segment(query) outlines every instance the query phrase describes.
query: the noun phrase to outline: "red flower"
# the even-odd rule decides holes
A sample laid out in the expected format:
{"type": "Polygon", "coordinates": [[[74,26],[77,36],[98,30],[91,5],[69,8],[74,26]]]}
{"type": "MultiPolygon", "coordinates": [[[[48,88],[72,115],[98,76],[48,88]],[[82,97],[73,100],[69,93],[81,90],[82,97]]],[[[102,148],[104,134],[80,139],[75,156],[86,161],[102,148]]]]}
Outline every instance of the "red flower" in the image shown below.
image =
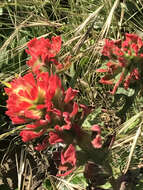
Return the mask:
{"type": "Polygon", "coordinates": [[[75,166],[76,162],[76,160],[75,147],[71,144],[70,144],[66,151],[61,153],[61,164],[63,165],[67,163],[69,163],[73,166],[75,166]]]}
{"type": "Polygon", "coordinates": [[[64,101],[66,102],[64,103],[67,103],[71,101],[73,99],[75,99],[73,98],[77,95],[78,91],[79,90],[75,90],[70,87],[71,88],[67,88],[69,89],[64,93],[66,93],[64,101]]]}
{"type": "Polygon", "coordinates": [[[56,132],[49,132],[49,143],[51,144],[55,144],[61,142],[63,142],[63,138],[62,140],[56,132]]]}
{"type": "Polygon", "coordinates": [[[110,75],[105,75],[107,76],[102,77],[99,82],[103,84],[112,85],[113,83],[112,79],[111,81],[110,79],[110,75]]]}
{"type": "MultiPolygon", "coordinates": [[[[49,132],[49,141],[52,145],[58,142],[63,142],[63,138],[59,137],[59,132],[63,132],[65,130],[70,130],[74,124],[73,117],[75,117],[78,112],[78,104],[72,101],[77,93],[78,91],[70,88],[65,92],[61,85],[61,81],[57,75],[50,75],[46,72],[42,73],[42,72],[34,76],[31,72],[22,77],[20,77],[14,80],[9,84],[10,88],[5,88],[5,92],[6,92],[8,96],[7,105],[8,110],[6,113],[11,119],[14,124],[22,124],[26,123],[26,129],[19,134],[22,136],[22,140],[26,142],[38,137],[42,134],[36,131],[42,131],[42,129],[45,133],[47,128],[53,128],[56,132],[49,132]]],[[[37,147],[37,150],[42,150],[46,146],[45,140],[42,144],[37,147]]]]}
{"type": "Polygon", "coordinates": [[[99,135],[101,132],[101,130],[99,126],[97,125],[93,125],[91,129],[93,131],[98,133],[99,135]]]}
{"type": "Polygon", "coordinates": [[[124,84],[124,88],[127,89],[128,89],[129,85],[132,80],[139,80],[140,76],[138,69],[135,68],[126,78],[124,84]]]}
{"type": "Polygon", "coordinates": [[[105,57],[106,56],[110,57],[112,54],[113,49],[115,45],[114,42],[115,41],[110,41],[107,39],[105,39],[105,43],[102,53],[105,57]]]}
{"type": "Polygon", "coordinates": [[[130,81],[131,82],[135,82],[135,81],[140,79],[140,74],[142,70],[143,54],[141,53],[141,49],[143,46],[143,42],[140,37],[134,34],[130,34],[126,33],[125,38],[125,39],[122,43],[121,41],[105,40],[105,45],[104,45],[102,54],[112,60],[105,65],[108,68],[103,68],[97,69],[97,73],[98,72],[106,74],[101,78],[100,83],[112,85],[113,83],[114,85],[113,89],[111,93],[115,95],[116,91],[121,84],[126,88],[124,89],[128,89],[130,81]],[[114,62],[114,64],[112,61],[113,58],[114,62]]]}
{"type": "Polygon", "coordinates": [[[41,132],[37,132],[26,130],[24,130],[20,132],[20,136],[22,137],[23,142],[27,142],[33,139],[40,137],[42,134],[43,136],[44,130],[40,131],[41,132]]]}
{"type": "Polygon", "coordinates": [[[92,136],[94,137],[95,136],[95,138],[93,138],[93,140],[91,142],[94,148],[101,148],[102,146],[101,132],[101,130],[99,126],[97,125],[93,125],[91,129],[93,132],[92,136]]]}
{"type": "Polygon", "coordinates": [[[139,49],[143,46],[143,43],[141,39],[138,35],[134,34],[132,34],[126,33],[126,40],[128,43],[132,43],[132,42],[137,45],[139,49]]]}
{"type": "Polygon", "coordinates": [[[75,148],[71,143],[68,148],[67,147],[66,151],[63,152],[62,150],[61,155],[61,164],[59,168],[59,172],[62,172],[56,176],[64,176],[68,175],[72,172],[73,172],[74,167],[75,169],[76,161],[76,153],[75,148]]]}
{"type": "Polygon", "coordinates": [[[97,135],[96,138],[93,139],[92,142],[91,142],[94,148],[101,148],[102,146],[102,140],[100,135],[97,135]]]}
{"type": "Polygon", "coordinates": [[[72,118],[73,117],[77,114],[78,110],[78,105],[75,101],[73,105],[73,110],[71,114],[70,112],[70,117],[72,118]]]}
{"type": "Polygon", "coordinates": [[[18,78],[14,80],[14,81],[10,83],[11,87],[9,88],[5,88],[5,92],[7,93],[9,97],[7,101],[7,106],[8,110],[6,113],[11,119],[15,124],[25,123],[30,121],[33,120],[40,120],[44,118],[44,120],[46,120],[45,115],[46,117],[44,110],[47,108],[49,112],[52,107],[53,104],[52,99],[53,97],[57,96],[57,92],[61,91],[61,95],[64,92],[61,88],[61,82],[59,78],[55,75],[53,75],[49,76],[49,74],[45,72],[46,73],[40,73],[35,79],[32,73],[27,74],[23,77],[18,78]]]}
{"type": "Polygon", "coordinates": [[[55,37],[52,37],[51,42],[49,39],[41,38],[39,39],[35,38],[29,42],[28,43],[28,49],[26,49],[26,51],[30,56],[31,54],[31,59],[26,63],[31,67],[32,67],[33,72],[34,72],[38,73],[41,67],[41,66],[45,65],[49,63],[51,63],[55,64],[56,67],[60,67],[61,69],[61,64],[58,63],[54,58],[59,52],[61,48],[61,37],[59,36],[55,37]]]}

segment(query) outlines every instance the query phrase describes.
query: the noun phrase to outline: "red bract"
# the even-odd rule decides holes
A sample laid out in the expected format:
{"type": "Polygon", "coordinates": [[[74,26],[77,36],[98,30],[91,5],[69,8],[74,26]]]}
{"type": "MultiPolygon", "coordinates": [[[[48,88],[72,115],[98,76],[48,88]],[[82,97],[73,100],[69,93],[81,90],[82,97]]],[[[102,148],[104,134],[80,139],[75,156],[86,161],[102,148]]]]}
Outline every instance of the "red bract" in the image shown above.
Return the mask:
{"type": "Polygon", "coordinates": [[[101,148],[102,146],[102,142],[101,144],[102,140],[100,135],[97,135],[96,138],[93,139],[92,142],[91,142],[94,148],[101,148]]]}
{"type": "Polygon", "coordinates": [[[139,80],[140,79],[140,75],[138,69],[135,68],[128,76],[127,78],[126,76],[126,79],[124,83],[124,88],[127,89],[128,89],[129,85],[132,80],[139,80]]]}
{"type": "Polygon", "coordinates": [[[107,76],[102,77],[100,81],[100,83],[104,84],[111,85],[114,83],[112,82],[114,81],[110,80],[110,75],[105,75],[107,76]]]}
{"type": "Polygon", "coordinates": [[[31,140],[41,136],[42,134],[43,136],[44,131],[45,130],[43,130],[39,132],[30,131],[26,130],[24,130],[20,132],[20,136],[22,137],[23,142],[27,142],[31,140]]]}
{"type": "Polygon", "coordinates": [[[114,42],[112,41],[107,40],[109,39],[105,39],[105,43],[102,53],[105,57],[106,56],[110,57],[112,54],[113,47],[115,46],[114,42]]]}
{"type": "Polygon", "coordinates": [[[78,110],[78,105],[75,101],[73,105],[73,110],[70,114],[70,116],[71,118],[75,116],[77,114],[78,110]]]}
{"type": "Polygon", "coordinates": [[[59,36],[55,37],[52,37],[51,42],[49,39],[41,38],[39,39],[35,38],[30,41],[29,42],[27,46],[28,46],[28,50],[27,48],[26,51],[30,56],[31,54],[31,59],[26,63],[31,67],[32,67],[33,72],[38,73],[40,70],[41,66],[46,65],[52,63],[58,68],[62,69],[62,65],[58,63],[58,62],[54,57],[60,52],[61,46],[61,37],[59,36]]]}
{"type": "Polygon", "coordinates": [[[91,142],[94,148],[101,148],[102,146],[101,132],[101,130],[99,126],[97,125],[93,125],[91,129],[93,132],[92,136],[95,136],[91,142]]]}
{"type": "Polygon", "coordinates": [[[99,135],[101,132],[101,130],[99,126],[97,125],[93,125],[91,128],[91,130],[98,133],[99,135]]]}
{"type": "Polygon", "coordinates": [[[75,90],[70,87],[65,93],[66,93],[64,101],[66,102],[64,103],[68,103],[69,102],[77,95],[78,91],[79,90],[75,90]]]}
{"type": "Polygon", "coordinates": [[[132,34],[126,33],[126,41],[129,43],[133,43],[137,45],[139,49],[143,46],[143,43],[140,37],[135,34],[132,34]]]}
{"type": "Polygon", "coordinates": [[[106,64],[106,68],[103,68],[97,69],[97,72],[103,73],[106,75],[105,76],[101,78],[100,83],[107,84],[111,85],[114,84],[114,88],[113,89],[112,94],[115,94],[118,87],[122,84],[126,88],[124,89],[128,89],[130,83],[140,79],[141,73],[143,69],[142,65],[143,61],[143,54],[142,52],[143,42],[140,37],[134,34],[130,34],[126,33],[124,41],[118,40],[119,41],[107,40],[106,38],[102,54],[110,59],[110,60],[111,61],[106,64]]]}
{"type": "Polygon", "coordinates": [[[67,163],[69,163],[73,166],[75,166],[76,162],[75,148],[71,143],[65,152],[62,152],[61,157],[61,164],[63,165],[67,163]]]}
{"type": "Polygon", "coordinates": [[[64,176],[68,175],[72,172],[73,172],[74,167],[75,169],[76,161],[76,152],[75,148],[71,143],[66,150],[61,152],[61,164],[59,168],[59,172],[61,172],[56,176],[64,176]]]}
{"type": "Polygon", "coordinates": [[[57,133],[53,132],[49,132],[49,143],[51,144],[55,144],[60,142],[64,142],[63,139],[61,139],[57,133]]]}

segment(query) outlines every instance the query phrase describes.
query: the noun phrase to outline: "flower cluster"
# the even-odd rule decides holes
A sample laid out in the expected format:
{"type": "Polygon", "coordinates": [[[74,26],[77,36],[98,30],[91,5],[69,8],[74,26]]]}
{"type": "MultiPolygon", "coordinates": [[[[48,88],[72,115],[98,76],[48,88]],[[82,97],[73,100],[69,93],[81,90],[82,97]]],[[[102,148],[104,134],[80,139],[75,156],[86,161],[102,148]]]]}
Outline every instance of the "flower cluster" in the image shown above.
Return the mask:
{"type": "MultiPolygon", "coordinates": [[[[7,105],[7,109],[6,113],[10,118],[14,124],[24,124],[25,128],[20,132],[20,137],[21,135],[23,141],[26,142],[33,140],[42,136],[44,137],[41,143],[38,144],[35,148],[36,150],[41,151],[45,149],[49,144],[53,145],[57,143],[65,143],[65,148],[61,152],[61,163],[59,166],[59,176],[67,175],[72,172],[76,165],[76,145],[82,144],[82,141],[87,141],[88,139],[84,138],[84,135],[87,135],[81,127],[82,124],[87,115],[89,114],[91,109],[86,106],[82,104],[78,104],[73,100],[78,93],[78,91],[70,87],[66,90],[63,89],[62,83],[59,77],[51,72],[43,72],[41,69],[42,65],[41,64],[45,64],[47,60],[51,60],[55,63],[54,57],[59,51],[61,46],[61,42],[60,37],[54,37],[51,42],[47,39],[41,38],[40,40],[34,39],[28,43],[29,50],[25,51],[33,57],[27,62],[31,66],[33,72],[29,72],[23,76],[15,79],[9,83],[9,87],[4,89],[8,96],[7,105]],[[40,65],[37,61],[40,59],[40,65]]],[[[89,138],[89,142],[88,143],[93,149],[97,149],[101,148],[101,134],[99,126],[94,126],[92,130],[95,134],[94,134],[93,138],[89,138]]]]}
{"type": "MultiPolygon", "coordinates": [[[[78,92],[78,91],[71,88],[65,91],[64,90],[61,85],[61,81],[57,75],[52,75],[50,76],[48,72],[38,73],[35,77],[31,72],[27,74],[22,77],[16,79],[9,84],[11,88],[5,88],[5,91],[9,97],[7,101],[7,106],[8,110],[6,113],[11,119],[14,124],[25,124],[26,126],[24,130],[20,132],[20,137],[21,135],[23,141],[26,142],[39,137],[47,133],[48,129],[53,129],[49,133],[49,137],[44,139],[42,143],[35,148],[40,151],[47,147],[48,143],[53,144],[60,142],[66,142],[65,134],[63,136],[63,131],[71,130],[75,117],[78,112],[79,107],[77,103],[72,101],[78,92]]],[[[62,158],[61,162],[62,164],[66,163],[67,155],[66,152],[61,154],[62,158]]],[[[72,143],[72,137],[69,137],[67,144],[72,143]]],[[[75,166],[75,161],[71,164],[75,166]]],[[[73,146],[70,144],[69,149],[73,146]]],[[[73,148],[71,152],[75,152],[73,148]]]]}
{"type": "Polygon", "coordinates": [[[59,36],[55,37],[52,37],[51,41],[47,38],[48,39],[42,38],[39,39],[35,38],[28,42],[28,48],[26,51],[30,56],[31,54],[31,59],[26,63],[33,69],[31,70],[35,73],[37,73],[42,70],[42,66],[47,66],[48,68],[51,64],[55,66],[57,70],[58,69],[62,69],[63,67],[63,65],[58,62],[55,58],[56,55],[60,52],[61,46],[61,37],[59,36]]]}
{"type": "Polygon", "coordinates": [[[113,89],[111,93],[115,94],[116,91],[120,84],[123,84],[125,89],[128,89],[130,83],[133,83],[141,78],[141,74],[143,69],[142,65],[143,61],[143,51],[142,53],[143,42],[140,37],[134,34],[130,34],[126,33],[124,41],[118,40],[115,41],[106,39],[105,44],[103,48],[102,54],[110,59],[110,61],[106,63],[106,67],[104,68],[97,69],[96,71],[101,73],[105,73],[105,76],[101,78],[100,83],[107,84],[111,85],[112,83],[114,85],[113,89]]]}

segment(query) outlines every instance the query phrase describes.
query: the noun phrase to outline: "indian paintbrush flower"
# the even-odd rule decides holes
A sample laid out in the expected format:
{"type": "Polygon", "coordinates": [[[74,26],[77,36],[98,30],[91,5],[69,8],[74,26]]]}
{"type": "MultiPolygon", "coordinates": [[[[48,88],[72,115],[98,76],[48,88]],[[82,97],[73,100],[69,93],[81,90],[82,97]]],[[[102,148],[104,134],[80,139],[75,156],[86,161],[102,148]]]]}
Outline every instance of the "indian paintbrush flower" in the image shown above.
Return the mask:
{"type": "Polygon", "coordinates": [[[105,39],[105,44],[103,48],[102,54],[110,59],[110,61],[106,63],[106,67],[104,68],[97,69],[96,72],[104,73],[104,76],[101,78],[100,83],[105,84],[114,85],[113,89],[111,93],[114,94],[119,86],[123,83],[124,88],[128,90],[130,83],[134,83],[136,81],[141,79],[141,74],[143,70],[143,65],[142,67],[143,61],[143,51],[142,53],[143,42],[140,37],[139,37],[135,34],[130,34],[126,33],[124,41],[118,40],[114,40],[116,41],[105,39]]]}
{"type": "Polygon", "coordinates": [[[57,74],[53,74],[53,71],[50,64],[55,65],[56,69],[61,69],[62,65],[58,63],[55,57],[59,52],[61,48],[61,39],[58,35],[57,37],[52,37],[51,41],[48,39],[43,38],[39,39],[35,38],[28,43],[28,48],[26,51],[31,57],[27,64],[32,68],[32,72],[29,71],[28,74],[15,79],[11,82],[9,84],[5,91],[8,96],[7,105],[7,109],[6,113],[11,119],[13,124],[22,124],[26,127],[19,133],[24,143],[41,137],[43,139],[41,143],[38,143],[35,148],[37,151],[41,151],[45,149],[50,145],[53,145],[59,143],[63,143],[64,147],[61,153],[60,158],[61,162],[58,167],[59,171],[58,176],[65,176],[71,173],[76,167],[77,158],[76,155],[76,146],[78,145],[84,151],[92,150],[101,148],[101,134],[100,127],[95,124],[92,128],[92,136],[89,132],[89,134],[82,129],[82,124],[87,116],[91,111],[91,107],[88,107],[82,104],[79,104],[74,100],[78,93],[78,90],[73,89],[70,87],[65,90],[62,85],[62,81],[57,74]],[[42,69],[44,67],[49,67],[48,72],[42,69]]]}
{"type": "Polygon", "coordinates": [[[43,37],[39,39],[35,38],[29,41],[27,47],[28,45],[28,49],[26,49],[27,55],[28,53],[31,57],[29,61],[27,61],[27,64],[31,67],[33,72],[36,73],[42,72],[41,71],[43,66],[45,66],[49,67],[51,64],[55,66],[57,70],[58,69],[62,69],[63,67],[63,65],[58,62],[55,57],[60,51],[61,47],[61,37],[59,36],[55,36],[57,37],[52,37],[51,40],[43,38],[43,37]]]}
{"type": "Polygon", "coordinates": [[[77,95],[78,91],[70,87],[65,91],[62,86],[60,78],[55,74],[51,74],[51,75],[47,72],[41,72],[36,75],[30,72],[25,75],[15,79],[9,83],[9,87],[4,89],[8,96],[7,105],[7,109],[6,113],[11,119],[14,124],[24,124],[25,128],[20,132],[21,139],[25,142],[38,138],[44,135],[45,136],[41,144],[37,144],[35,148],[36,150],[41,151],[45,149],[49,144],[53,145],[57,143],[62,143],[66,144],[68,148],[65,148],[61,153],[61,164],[59,167],[59,175],[66,175],[72,172],[75,167],[76,163],[76,146],[75,141],[80,147],[80,143],[85,141],[85,147],[91,146],[91,142],[94,148],[101,148],[101,142],[100,131],[96,132],[98,133],[96,138],[92,140],[88,134],[86,134],[81,127],[82,122],[83,122],[85,117],[89,114],[91,109],[88,109],[86,105],[80,104],[78,105],[74,100],[75,96],[77,95]],[[85,133],[89,138],[84,138],[85,133]],[[89,142],[87,146],[86,144],[87,139],[89,142]]]}

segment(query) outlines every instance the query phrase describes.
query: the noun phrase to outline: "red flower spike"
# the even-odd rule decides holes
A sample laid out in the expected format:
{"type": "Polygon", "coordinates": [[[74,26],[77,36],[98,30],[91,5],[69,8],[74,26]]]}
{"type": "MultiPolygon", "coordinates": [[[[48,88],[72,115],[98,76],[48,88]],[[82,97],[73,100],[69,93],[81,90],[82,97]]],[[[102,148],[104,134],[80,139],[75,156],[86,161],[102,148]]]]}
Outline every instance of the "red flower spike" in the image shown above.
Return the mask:
{"type": "MultiPolygon", "coordinates": [[[[71,122],[71,118],[77,114],[78,110],[78,103],[71,102],[74,97],[77,93],[77,91],[71,88],[65,93],[61,85],[61,81],[57,75],[53,75],[49,76],[50,75],[46,72],[40,73],[35,77],[31,72],[22,77],[18,78],[14,80],[10,83],[9,88],[5,88],[5,91],[9,97],[7,101],[7,106],[8,110],[6,113],[11,119],[14,124],[19,124],[30,123],[26,125],[27,130],[23,130],[19,135],[22,136],[22,140],[25,142],[33,139],[38,137],[42,134],[36,131],[46,131],[49,126],[54,127],[59,122],[62,124],[59,127],[60,131],[66,130],[70,130],[72,126],[71,122]],[[65,104],[64,99],[67,100],[66,107],[65,104]],[[59,108],[63,105],[62,109],[59,108]]],[[[63,139],[59,138],[58,133],[51,132],[50,135],[49,141],[52,145],[58,142],[63,142],[63,139]]],[[[39,148],[44,145],[39,145],[39,148]]]]}
{"type": "Polygon", "coordinates": [[[49,63],[55,64],[56,67],[61,67],[61,63],[60,65],[54,58],[59,52],[61,48],[61,37],[59,36],[55,36],[57,37],[52,37],[51,42],[49,39],[41,38],[39,39],[35,38],[28,43],[28,49],[26,49],[26,51],[30,56],[31,54],[31,59],[26,63],[31,67],[32,67],[33,72],[37,74],[38,72],[39,74],[41,66],[46,65],[47,61],[49,63]]]}
{"type": "Polygon", "coordinates": [[[140,79],[140,73],[142,69],[142,64],[141,64],[143,57],[142,49],[141,49],[143,46],[143,42],[141,38],[135,34],[130,34],[126,33],[124,41],[118,40],[120,41],[115,41],[106,39],[102,54],[107,57],[111,59],[111,61],[114,60],[114,63],[110,62],[106,63],[107,68],[100,68],[95,71],[98,72],[105,73],[105,74],[101,79],[99,82],[103,84],[110,84],[108,85],[114,84],[114,87],[111,93],[115,94],[118,88],[122,83],[124,87],[123,88],[128,89],[130,83],[134,83],[135,81],[140,79]],[[137,69],[137,73],[133,72],[137,69]],[[118,82],[117,78],[119,78],[118,82]],[[120,78],[118,76],[119,74],[120,78]]]}
{"type": "MultiPolygon", "coordinates": [[[[77,90],[70,88],[65,92],[61,85],[61,81],[57,75],[50,74],[46,72],[40,73],[35,76],[31,73],[29,73],[22,77],[18,78],[14,80],[10,83],[10,87],[5,89],[5,91],[9,97],[7,101],[7,105],[8,111],[5,113],[11,118],[13,123],[20,124],[29,123],[26,125],[26,129],[21,132],[20,135],[25,143],[26,142],[39,137],[45,133],[49,127],[53,128],[54,132],[53,131],[49,133],[49,143],[54,144],[59,142],[63,142],[63,140],[59,134],[63,133],[64,130],[70,130],[72,126],[73,128],[74,122],[72,118],[78,113],[78,104],[72,101],[76,94],[77,94],[77,90]],[[56,125],[60,123],[60,127],[56,125]]],[[[37,150],[42,150],[48,145],[44,142],[36,147],[37,150]]]]}

